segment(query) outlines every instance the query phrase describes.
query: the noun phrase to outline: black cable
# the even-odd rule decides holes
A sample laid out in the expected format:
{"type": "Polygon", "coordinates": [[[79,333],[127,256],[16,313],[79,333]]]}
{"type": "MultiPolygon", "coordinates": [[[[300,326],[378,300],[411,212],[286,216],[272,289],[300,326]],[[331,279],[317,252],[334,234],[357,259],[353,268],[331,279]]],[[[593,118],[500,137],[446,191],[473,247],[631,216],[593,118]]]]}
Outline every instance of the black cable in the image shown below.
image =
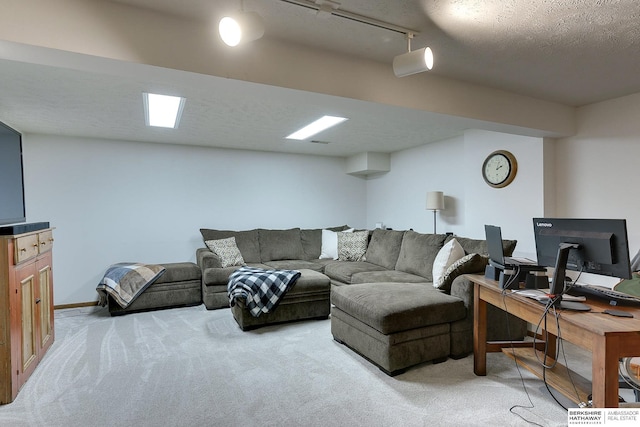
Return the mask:
{"type": "Polygon", "coordinates": [[[522,415],[514,411],[516,408],[529,409],[534,409],[535,407],[527,388],[519,364],[517,363],[517,359],[510,329],[509,314],[507,309],[506,296],[508,296],[506,290],[511,287],[511,281],[516,280],[519,276],[519,267],[518,267],[515,275],[511,279],[509,283],[502,292],[503,298],[502,298],[505,315],[505,320],[507,332],[507,336],[509,341],[513,359],[521,381],[523,389],[527,397],[530,406],[520,405],[514,405],[509,408],[509,412],[517,416],[526,422],[534,426],[543,427],[542,425],[530,420],[529,420],[522,415]]]}

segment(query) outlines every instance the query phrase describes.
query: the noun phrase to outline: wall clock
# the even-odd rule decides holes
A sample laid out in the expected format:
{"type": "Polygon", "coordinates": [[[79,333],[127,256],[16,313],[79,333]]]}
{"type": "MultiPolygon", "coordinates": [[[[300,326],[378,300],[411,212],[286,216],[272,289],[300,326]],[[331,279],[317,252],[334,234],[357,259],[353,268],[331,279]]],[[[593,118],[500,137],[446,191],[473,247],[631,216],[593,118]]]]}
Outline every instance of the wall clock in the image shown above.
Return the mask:
{"type": "Polygon", "coordinates": [[[510,184],[515,178],[517,171],[517,162],[515,156],[507,150],[497,150],[487,156],[482,167],[482,174],[485,181],[489,186],[496,188],[503,188],[510,184]]]}

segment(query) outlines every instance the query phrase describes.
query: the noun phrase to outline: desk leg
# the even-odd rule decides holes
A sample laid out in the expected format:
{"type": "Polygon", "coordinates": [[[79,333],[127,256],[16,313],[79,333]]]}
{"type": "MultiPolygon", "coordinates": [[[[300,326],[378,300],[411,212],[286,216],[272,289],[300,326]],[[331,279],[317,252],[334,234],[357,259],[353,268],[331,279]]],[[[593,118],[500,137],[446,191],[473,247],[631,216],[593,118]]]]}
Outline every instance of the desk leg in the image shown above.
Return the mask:
{"type": "Polygon", "coordinates": [[[486,376],[486,371],[487,336],[487,303],[480,299],[480,295],[481,289],[477,282],[474,286],[474,306],[473,339],[474,361],[474,373],[479,376],[486,376]]]}
{"type": "Polygon", "coordinates": [[[597,408],[614,407],[619,407],[618,395],[619,391],[618,376],[618,371],[620,342],[616,336],[605,336],[597,336],[594,340],[592,356],[592,393],[593,407],[597,408]]]}

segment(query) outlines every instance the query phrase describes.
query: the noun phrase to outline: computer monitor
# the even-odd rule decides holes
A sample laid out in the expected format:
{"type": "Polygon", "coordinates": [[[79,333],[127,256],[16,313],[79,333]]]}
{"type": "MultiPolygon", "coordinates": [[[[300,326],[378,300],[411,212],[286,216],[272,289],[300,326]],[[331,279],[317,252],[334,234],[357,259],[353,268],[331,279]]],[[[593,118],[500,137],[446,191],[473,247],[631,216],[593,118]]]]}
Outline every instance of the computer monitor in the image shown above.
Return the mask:
{"type": "Polygon", "coordinates": [[[556,302],[560,304],[561,296],[565,289],[565,277],[566,269],[628,279],[632,279],[629,255],[626,220],[622,219],[584,219],[562,218],[534,218],[533,222],[538,266],[555,267],[550,290],[550,295],[557,295],[556,302]]]}

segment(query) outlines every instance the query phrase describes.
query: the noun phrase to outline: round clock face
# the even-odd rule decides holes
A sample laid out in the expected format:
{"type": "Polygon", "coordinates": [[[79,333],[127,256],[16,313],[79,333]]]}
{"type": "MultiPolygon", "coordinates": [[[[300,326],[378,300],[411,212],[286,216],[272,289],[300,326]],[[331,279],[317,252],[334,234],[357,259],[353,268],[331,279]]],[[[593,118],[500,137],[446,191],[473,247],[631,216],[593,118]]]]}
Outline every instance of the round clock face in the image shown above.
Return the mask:
{"type": "Polygon", "coordinates": [[[517,170],[517,163],[515,158],[509,151],[500,150],[492,153],[486,158],[483,164],[482,171],[483,177],[487,184],[496,188],[501,188],[506,186],[512,182],[515,177],[517,170]]]}

